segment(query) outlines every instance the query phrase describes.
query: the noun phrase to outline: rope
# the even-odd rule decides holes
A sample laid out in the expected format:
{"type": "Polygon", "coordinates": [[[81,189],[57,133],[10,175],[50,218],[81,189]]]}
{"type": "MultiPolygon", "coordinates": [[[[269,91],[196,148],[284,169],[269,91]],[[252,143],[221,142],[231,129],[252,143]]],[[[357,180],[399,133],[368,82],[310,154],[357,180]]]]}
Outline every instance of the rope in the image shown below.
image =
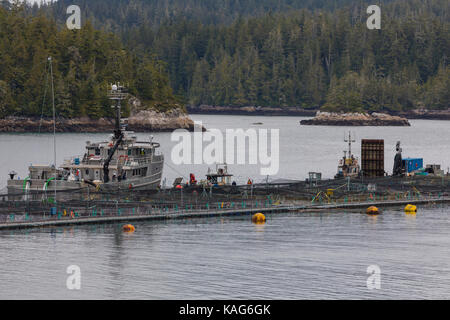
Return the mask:
{"type": "Polygon", "coordinates": [[[43,101],[41,109],[41,114],[39,126],[39,132],[38,130],[39,135],[41,133],[41,129],[43,117],[44,111],[44,106],[47,92],[48,80],[47,64],[46,63],[45,70],[46,79],[45,84],[45,88],[44,92],[43,101]]]}
{"type": "Polygon", "coordinates": [[[166,165],[175,172],[184,178],[186,178],[187,181],[189,181],[189,178],[185,175],[174,168],[166,162],[163,164],[166,165]]]}

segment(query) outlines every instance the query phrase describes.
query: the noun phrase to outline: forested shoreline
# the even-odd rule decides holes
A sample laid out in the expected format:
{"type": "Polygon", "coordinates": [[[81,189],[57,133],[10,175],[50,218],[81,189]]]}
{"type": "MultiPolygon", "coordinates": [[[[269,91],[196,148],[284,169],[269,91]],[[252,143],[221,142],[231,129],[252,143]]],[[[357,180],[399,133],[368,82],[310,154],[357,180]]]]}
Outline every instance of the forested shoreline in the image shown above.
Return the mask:
{"type": "Polygon", "coordinates": [[[46,56],[54,57],[56,106],[58,115],[62,117],[86,116],[94,119],[110,115],[110,104],[106,96],[107,84],[119,80],[128,85],[133,95],[142,100],[146,108],[164,111],[187,106],[194,108],[204,105],[239,108],[246,107],[289,109],[295,108],[311,110],[401,113],[419,109],[444,110],[450,108],[450,67],[448,62],[450,50],[450,3],[445,0],[393,0],[379,1],[382,11],[382,30],[368,30],[366,26],[368,1],[292,0],[231,1],[157,0],[78,0],[83,14],[83,28],[79,31],[65,29],[66,9],[74,1],[60,0],[52,4],[41,6],[6,5],[3,0],[0,9],[0,117],[15,116],[51,116],[51,105],[46,86],[46,56]]]}
{"type": "MultiPolygon", "coordinates": [[[[450,3],[444,0],[403,0],[379,1],[382,13],[382,30],[368,30],[366,26],[368,1],[300,1],[290,0],[272,1],[268,0],[239,2],[231,1],[206,1],[157,0],[149,2],[140,0],[128,1],[119,0],[107,1],[109,10],[103,0],[93,2],[81,0],[80,5],[96,26],[113,31],[122,37],[124,43],[139,55],[151,52],[166,63],[171,85],[178,96],[188,105],[283,107],[319,108],[331,111],[381,111],[390,113],[418,109],[449,109],[450,73],[448,62],[450,47],[449,13],[450,3]]],[[[59,0],[53,10],[60,13],[70,0],[59,0]]]]}
{"type": "MultiPolygon", "coordinates": [[[[107,92],[109,84],[119,81],[126,84],[132,94],[141,100],[144,107],[163,111],[175,108],[184,109],[172,92],[163,62],[150,55],[139,57],[124,46],[119,38],[112,34],[94,29],[90,22],[85,23],[81,30],[71,30],[57,26],[56,21],[41,13],[30,15],[24,5],[16,4],[5,8],[0,5],[0,118],[11,116],[36,117],[50,117],[52,113],[51,84],[49,77],[48,57],[52,57],[53,65],[55,101],[57,116],[65,118],[80,117],[98,118],[111,116],[111,104],[107,97],[107,92]]],[[[125,113],[129,113],[128,108],[125,113]]]]}

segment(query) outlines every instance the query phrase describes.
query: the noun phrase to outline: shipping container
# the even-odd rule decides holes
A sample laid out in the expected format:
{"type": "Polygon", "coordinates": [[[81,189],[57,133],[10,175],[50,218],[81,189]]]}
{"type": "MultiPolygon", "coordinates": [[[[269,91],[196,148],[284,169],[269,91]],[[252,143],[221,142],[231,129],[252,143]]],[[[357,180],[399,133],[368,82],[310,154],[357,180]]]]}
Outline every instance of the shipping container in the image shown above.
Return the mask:
{"type": "Polygon", "coordinates": [[[406,158],[404,159],[403,160],[403,164],[407,174],[412,172],[423,168],[423,158],[406,158]]]}
{"type": "Polygon", "coordinates": [[[364,176],[371,177],[380,177],[384,176],[385,172],[384,167],[384,140],[363,139],[361,143],[361,160],[362,172],[364,176]]]}

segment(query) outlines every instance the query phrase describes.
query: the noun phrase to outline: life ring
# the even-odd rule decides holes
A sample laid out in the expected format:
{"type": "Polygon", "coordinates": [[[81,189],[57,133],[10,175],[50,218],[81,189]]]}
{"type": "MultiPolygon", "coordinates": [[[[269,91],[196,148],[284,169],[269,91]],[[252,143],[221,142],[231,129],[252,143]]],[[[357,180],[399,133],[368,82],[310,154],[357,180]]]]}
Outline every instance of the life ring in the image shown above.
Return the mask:
{"type": "Polygon", "coordinates": [[[130,183],[128,187],[129,187],[130,191],[133,187],[134,186],[130,183]]]}

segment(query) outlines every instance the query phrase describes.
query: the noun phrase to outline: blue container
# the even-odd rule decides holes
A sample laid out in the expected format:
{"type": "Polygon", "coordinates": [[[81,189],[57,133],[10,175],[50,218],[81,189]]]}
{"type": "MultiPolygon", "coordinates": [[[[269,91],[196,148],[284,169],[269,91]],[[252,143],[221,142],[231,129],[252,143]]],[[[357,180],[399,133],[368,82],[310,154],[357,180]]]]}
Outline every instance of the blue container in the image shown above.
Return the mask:
{"type": "Polygon", "coordinates": [[[423,168],[423,158],[407,158],[403,159],[404,166],[406,170],[407,173],[413,172],[414,171],[419,170],[423,168]]]}
{"type": "Polygon", "coordinates": [[[75,158],[74,160],[74,164],[77,165],[81,164],[80,163],[80,159],[79,158],[75,158]]]}
{"type": "Polygon", "coordinates": [[[57,213],[57,208],[56,207],[52,207],[51,210],[51,215],[56,215],[57,213]]]}

